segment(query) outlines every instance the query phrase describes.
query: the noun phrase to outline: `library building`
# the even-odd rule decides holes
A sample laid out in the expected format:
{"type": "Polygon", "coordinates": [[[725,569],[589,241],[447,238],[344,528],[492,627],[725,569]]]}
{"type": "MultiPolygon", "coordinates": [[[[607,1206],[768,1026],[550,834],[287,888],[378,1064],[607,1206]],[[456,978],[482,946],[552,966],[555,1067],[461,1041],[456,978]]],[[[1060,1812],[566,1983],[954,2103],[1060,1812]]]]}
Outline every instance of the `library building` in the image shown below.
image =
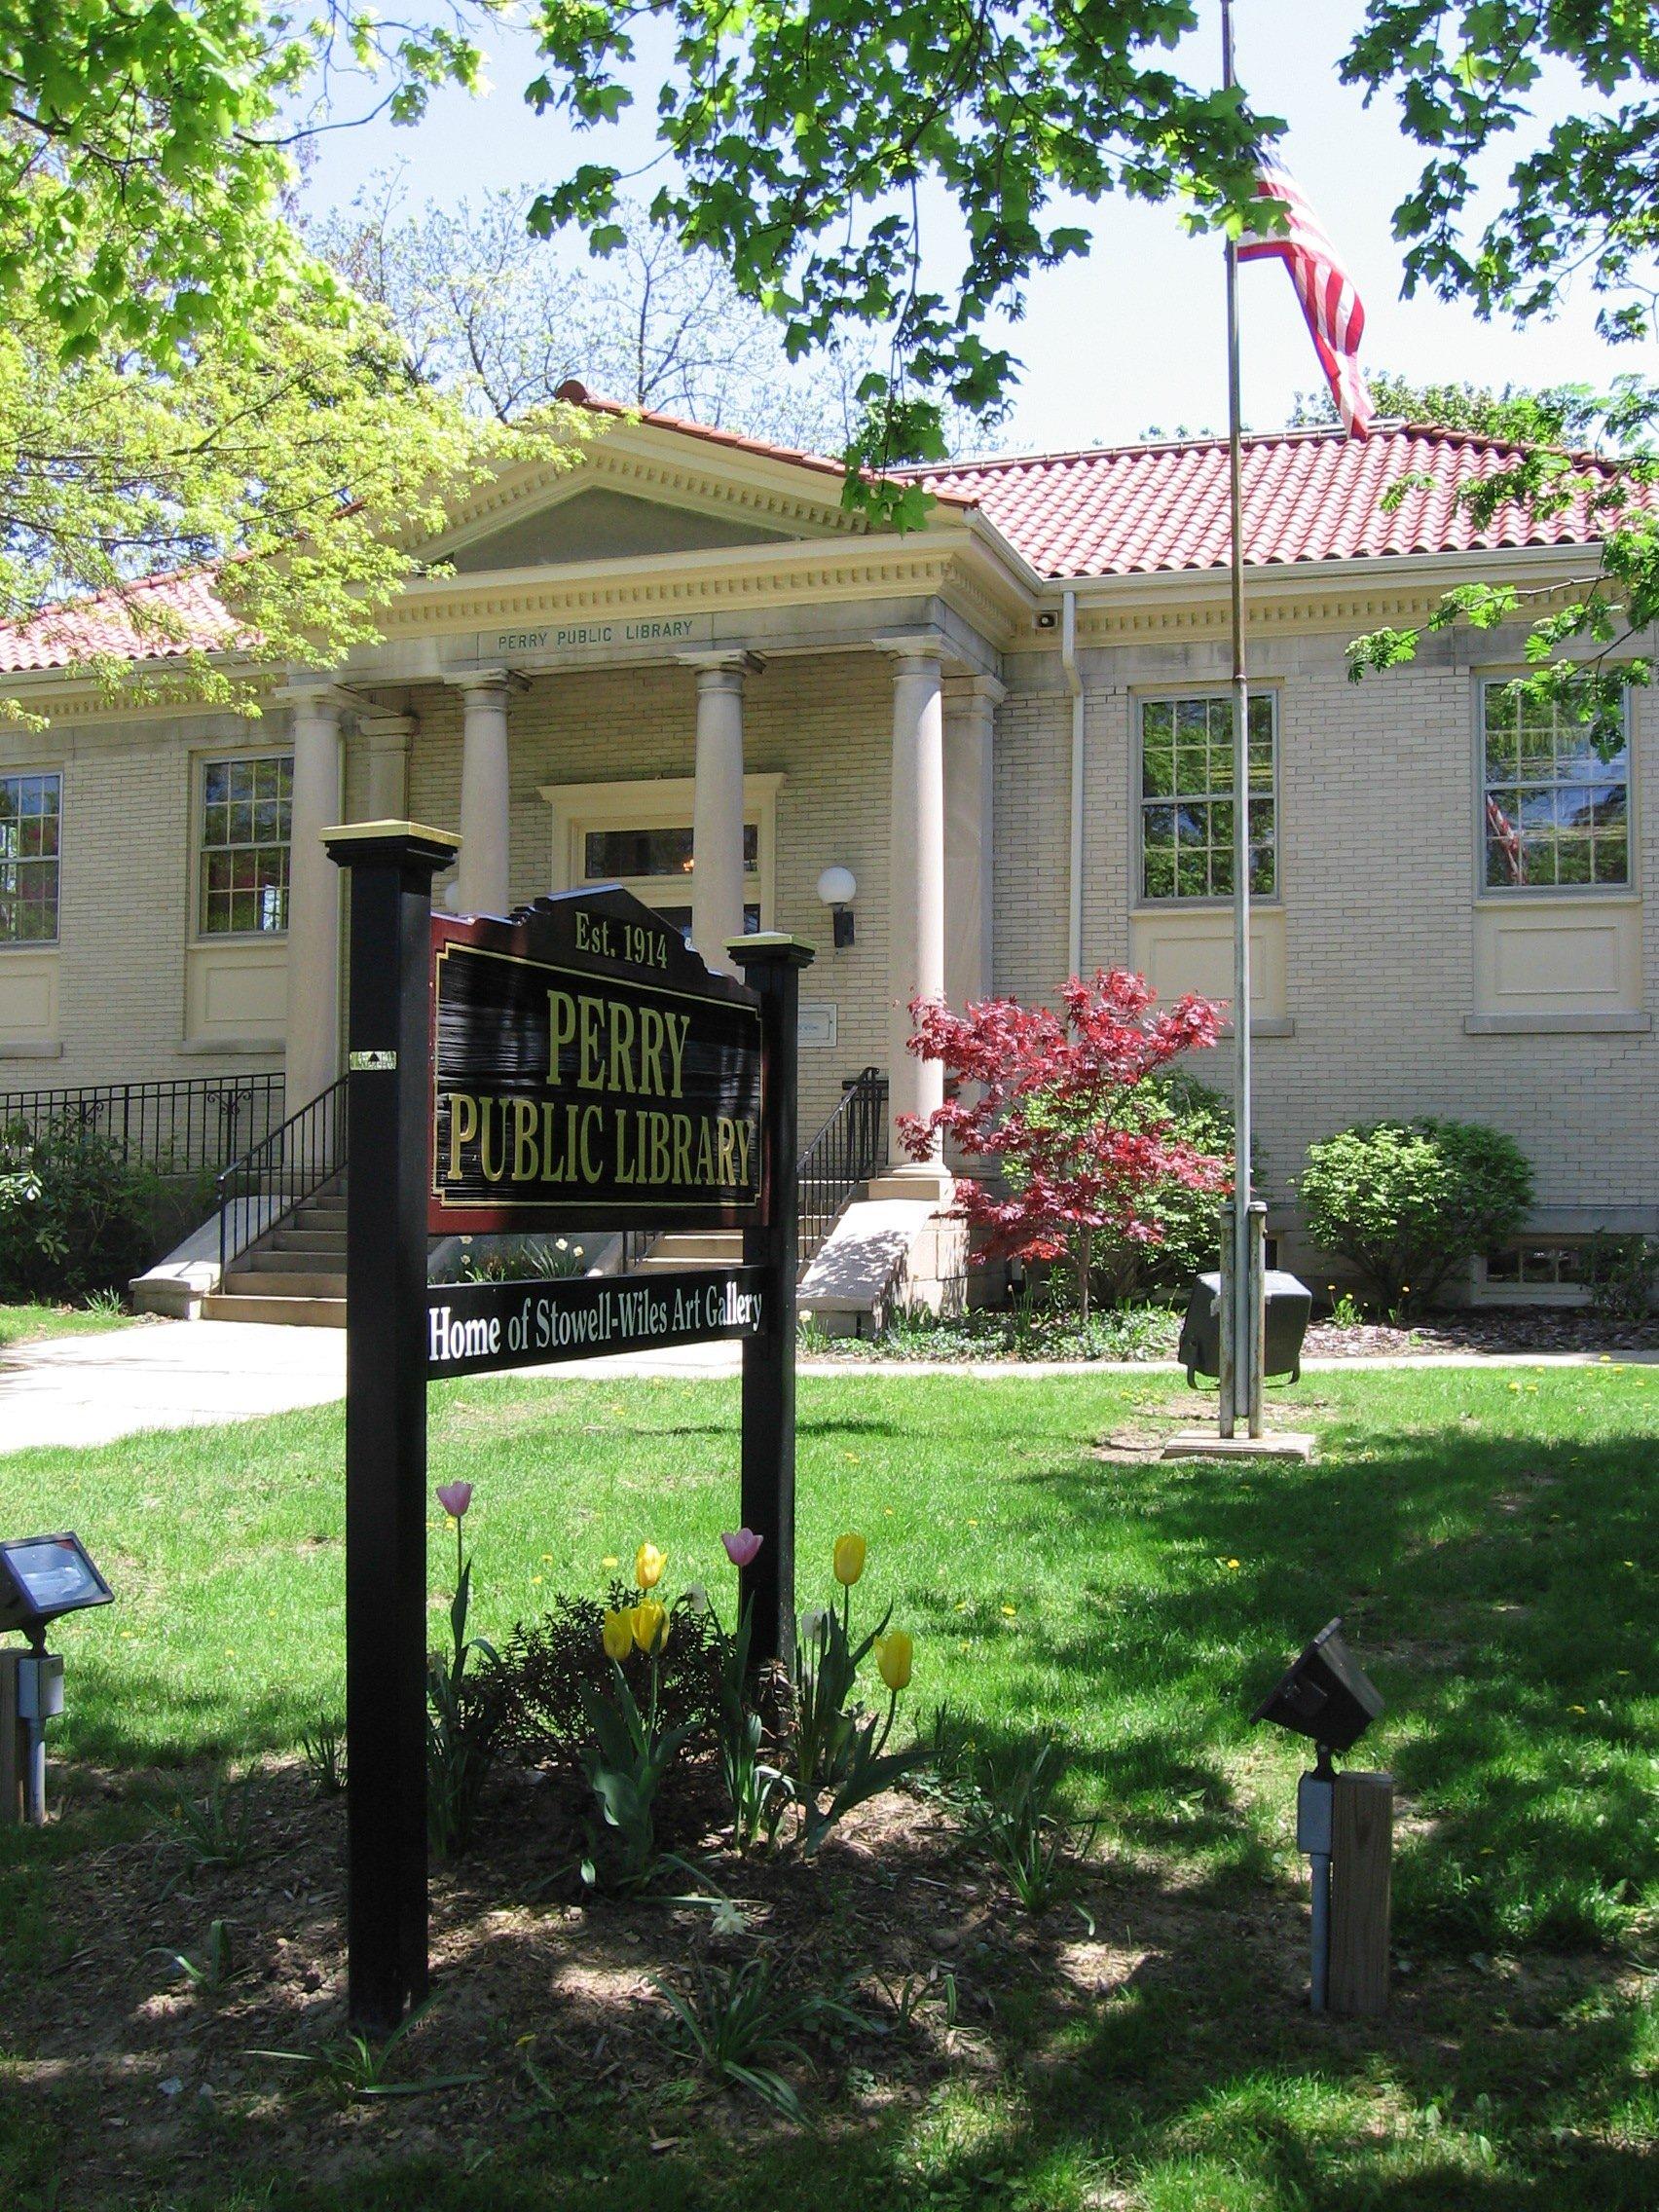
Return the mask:
{"type": "MultiPolygon", "coordinates": [[[[834,1327],[971,1290],[948,1167],[908,1161],[893,1122],[940,1102],[941,1074],[904,1051],[914,997],[1050,999],[1069,974],[1131,966],[1164,998],[1231,994],[1233,823],[1227,444],[1209,438],[965,461],[928,471],[925,523],[902,535],[842,507],[840,463],[600,400],[571,387],[595,427],[574,465],[514,467],[469,498],[364,647],[330,671],[261,668],[258,719],[203,705],[124,706],[86,668],[88,651],[156,657],[195,644],[236,662],[233,631],[205,574],[157,581],[182,646],[139,641],[118,602],[94,602],[0,632],[0,685],[29,718],[0,722],[0,1122],[72,1110],[199,1181],[203,1214],[138,1287],[140,1305],[232,1318],[342,1319],[343,882],[318,834],[329,824],[406,818],[461,833],[458,863],[435,886],[441,910],[483,915],[583,885],[619,883],[682,932],[712,968],[742,932],[788,930],[819,948],[800,984],[803,1304],[834,1327]],[[263,1199],[230,1214],[212,1189],[238,1178],[263,1199]]],[[[1317,429],[1245,442],[1255,1068],[1261,1190],[1278,1253],[1318,1286],[1341,1272],[1300,1234],[1294,1183],[1309,1144],[1361,1119],[1432,1113],[1487,1122],[1515,1136],[1532,1164],[1537,1199],[1523,1241],[1473,1264],[1469,1300],[1573,1299],[1594,1232],[1659,1234],[1653,1132],[1659,939],[1659,692],[1628,690],[1621,747],[1514,699],[1525,629],[1435,633],[1412,664],[1350,682],[1345,646],[1359,633],[1421,621],[1458,582],[1513,583],[1531,615],[1584,577],[1595,530],[1582,507],[1540,522],[1508,505],[1477,528],[1457,493],[1514,463],[1514,449],[1476,436],[1380,422],[1363,443],[1317,429]]],[[[719,1258],[721,1238],[676,1236],[655,1252],[596,1236],[583,1258],[602,1268],[719,1258]]],[[[1193,1072],[1225,1090],[1225,1049],[1193,1072]]]]}

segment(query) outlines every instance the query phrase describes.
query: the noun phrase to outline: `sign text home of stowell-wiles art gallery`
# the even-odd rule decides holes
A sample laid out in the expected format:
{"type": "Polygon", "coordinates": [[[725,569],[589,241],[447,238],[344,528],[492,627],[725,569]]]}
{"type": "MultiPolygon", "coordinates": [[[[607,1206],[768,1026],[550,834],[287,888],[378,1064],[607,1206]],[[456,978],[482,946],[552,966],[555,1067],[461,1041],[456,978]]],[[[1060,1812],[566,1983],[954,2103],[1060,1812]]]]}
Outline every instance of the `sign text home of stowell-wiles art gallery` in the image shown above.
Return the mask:
{"type": "Polygon", "coordinates": [[[751,992],[706,970],[674,930],[626,892],[609,890],[536,902],[509,919],[434,920],[432,1157],[429,1222],[433,1232],[532,1230],[539,1226],[739,1225],[757,1219],[761,1195],[761,1060],[759,1016],[751,992]]]}

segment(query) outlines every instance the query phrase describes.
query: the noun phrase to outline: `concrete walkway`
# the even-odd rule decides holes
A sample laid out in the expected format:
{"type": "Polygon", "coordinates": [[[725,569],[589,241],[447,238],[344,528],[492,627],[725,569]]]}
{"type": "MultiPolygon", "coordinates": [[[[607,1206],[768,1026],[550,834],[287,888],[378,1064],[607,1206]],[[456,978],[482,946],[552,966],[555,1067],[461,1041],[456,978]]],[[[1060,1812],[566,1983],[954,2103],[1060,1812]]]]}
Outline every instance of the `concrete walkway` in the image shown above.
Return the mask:
{"type": "MultiPolygon", "coordinates": [[[[0,1455],[38,1446],[92,1446],[147,1430],[222,1422],[337,1401],[346,1389],[344,1330],[206,1321],[142,1321],[127,1328],[0,1349],[0,1455]]],[[[1102,1373],[1144,1378],[1180,1376],[1176,1363],[950,1363],[812,1360],[806,1373],[892,1377],[947,1376],[995,1381],[1071,1378],[1102,1373]]],[[[730,1343],[515,1371],[522,1377],[596,1381],[646,1377],[715,1377],[737,1372],[741,1348],[730,1343]]],[[[1436,1353],[1355,1360],[1309,1359],[1304,1374],[1367,1369],[1506,1366],[1532,1369],[1601,1365],[1601,1354],[1494,1355],[1436,1353]]],[[[1659,1352],[1611,1354],[1614,1364],[1659,1365],[1659,1352]]]]}

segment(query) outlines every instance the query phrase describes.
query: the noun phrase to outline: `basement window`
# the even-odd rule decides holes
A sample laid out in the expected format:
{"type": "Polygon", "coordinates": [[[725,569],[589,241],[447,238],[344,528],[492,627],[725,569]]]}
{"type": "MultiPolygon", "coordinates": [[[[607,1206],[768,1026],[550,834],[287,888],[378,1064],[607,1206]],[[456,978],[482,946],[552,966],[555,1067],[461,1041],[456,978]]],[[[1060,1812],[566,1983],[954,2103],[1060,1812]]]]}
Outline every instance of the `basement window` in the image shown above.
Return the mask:
{"type": "Polygon", "coordinates": [[[1590,1302],[1591,1253],[1586,1240],[1519,1240],[1476,1259],[1470,1298],[1475,1305],[1525,1305],[1582,1306],[1590,1302]]]}

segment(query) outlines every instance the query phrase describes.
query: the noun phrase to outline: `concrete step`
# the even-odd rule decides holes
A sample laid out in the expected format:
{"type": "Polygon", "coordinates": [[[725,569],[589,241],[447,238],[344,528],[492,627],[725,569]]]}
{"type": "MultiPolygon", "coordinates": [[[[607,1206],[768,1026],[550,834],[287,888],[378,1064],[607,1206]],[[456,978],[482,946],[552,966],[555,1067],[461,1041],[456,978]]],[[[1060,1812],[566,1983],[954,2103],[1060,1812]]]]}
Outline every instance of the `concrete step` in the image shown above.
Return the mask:
{"type": "Polygon", "coordinates": [[[259,1249],[300,1252],[336,1252],[343,1260],[345,1251],[345,1230],[309,1226],[286,1228],[274,1232],[259,1249]]]}
{"type": "Polygon", "coordinates": [[[202,1310],[204,1318],[228,1321],[345,1328],[346,1324],[346,1303],[344,1297],[279,1297],[215,1293],[203,1297],[202,1310]]]}
{"type": "Polygon", "coordinates": [[[646,1259],[662,1262],[671,1255],[673,1264],[696,1264],[703,1263],[739,1264],[742,1256],[742,1233],[738,1231],[668,1232],[657,1238],[646,1259]]]}
{"type": "Polygon", "coordinates": [[[259,1246],[240,1256],[235,1265],[239,1269],[268,1273],[325,1273],[344,1277],[347,1264],[344,1247],[331,1245],[321,1248],[287,1249],[259,1246]]]}
{"type": "Polygon", "coordinates": [[[304,1204],[288,1217],[276,1233],[280,1234],[283,1229],[308,1230],[336,1230],[344,1234],[348,1213],[345,1204],[304,1204]]]}
{"type": "Polygon", "coordinates": [[[265,1300],[286,1298],[309,1300],[320,1298],[345,1300],[347,1275],[342,1272],[283,1272],[238,1267],[227,1272],[222,1285],[223,1294],[231,1296],[254,1296],[265,1300]]]}

